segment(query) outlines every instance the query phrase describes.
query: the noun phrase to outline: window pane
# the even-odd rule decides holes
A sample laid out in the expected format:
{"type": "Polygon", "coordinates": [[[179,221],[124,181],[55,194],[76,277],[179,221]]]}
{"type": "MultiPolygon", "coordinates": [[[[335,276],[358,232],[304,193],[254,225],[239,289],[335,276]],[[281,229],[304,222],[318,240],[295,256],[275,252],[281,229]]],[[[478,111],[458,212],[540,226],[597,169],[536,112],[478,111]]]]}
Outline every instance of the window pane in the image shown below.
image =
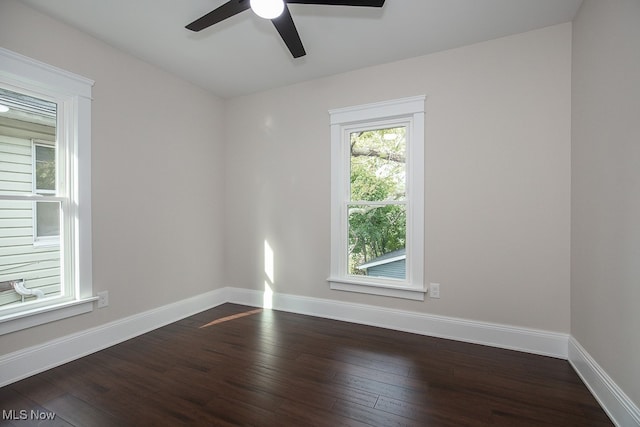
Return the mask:
{"type": "Polygon", "coordinates": [[[47,192],[55,192],[56,188],[55,181],[56,172],[55,157],[55,148],[51,146],[35,145],[35,167],[36,193],[44,190],[47,192]]]}
{"type": "MultiPolygon", "coordinates": [[[[14,304],[21,304],[24,296],[24,302],[36,301],[38,298],[61,295],[61,275],[59,246],[33,246],[33,209],[35,204],[30,201],[14,201],[2,200],[0,206],[0,307],[4,308],[14,304]],[[21,282],[27,290],[27,294],[22,295],[14,289],[13,282],[21,282]]],[[[56,208],[59,203],[49,203],[56,208]]]]}
{"type": "Polygon", "coordinates": [[[406,127],[395,127],[394,128],[378,129],[350,133],[350,201],[359,201],[406,200],[406,127]]]}
{"type": "Polygon", "coordinates": [[[38,238],[47,237],[55,237],[60,235],[60,202],[36,202],[36,235],[38,238]]]}
{"type": "Polygon", "coordinates": [[[348,275],[364,275],[402,279],[406,279],[406,258],[405,254],[406,234],[406,207],[402,205],[375,206],[369,205],[348,205],[348,275]]]}
{"type": "Polygon", "coordinates": [[[55,190],[55,148],[51,147],[32,148],[32,140],[39,140],[54,144],[56,135],[56,123],[57,105],[52,102],[0,88],[0,193],[5,194],[32,193],[34,189],[55,190]],[[37,176],[33,178],[34,164],[37,176]],[[41,156],[42,163],[37,162],[41,156]]]}

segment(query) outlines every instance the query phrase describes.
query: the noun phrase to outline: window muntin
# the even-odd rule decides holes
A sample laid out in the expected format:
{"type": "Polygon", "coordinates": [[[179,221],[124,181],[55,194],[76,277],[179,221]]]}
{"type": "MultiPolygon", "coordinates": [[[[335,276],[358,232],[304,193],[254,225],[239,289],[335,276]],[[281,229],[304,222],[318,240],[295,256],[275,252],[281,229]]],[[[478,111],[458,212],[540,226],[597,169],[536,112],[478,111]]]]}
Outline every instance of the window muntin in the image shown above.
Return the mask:
{"type": "Polygon", "coordinates": [[[332,289],[360,292],[411,299],[423,299],[425,290],[423,281],[424,251],[424,96],[331,110],[332,175],[331,242],[331,273],[328,280],[332,289]]]}

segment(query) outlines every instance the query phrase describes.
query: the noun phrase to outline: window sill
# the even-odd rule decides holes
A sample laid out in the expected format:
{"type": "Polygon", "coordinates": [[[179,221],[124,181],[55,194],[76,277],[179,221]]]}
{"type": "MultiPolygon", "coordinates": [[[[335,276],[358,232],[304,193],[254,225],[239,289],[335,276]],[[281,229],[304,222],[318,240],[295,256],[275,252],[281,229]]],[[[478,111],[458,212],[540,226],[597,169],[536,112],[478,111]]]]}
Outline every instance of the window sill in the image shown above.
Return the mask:
{"type": "Polygon", "coordinates": [[[3,316],[0,316],[0,335],[6,334],[24,329],[89,312],[93,310],[93,303],[99,297],[91,297],[80,300],[76,300],[32,309],[3,316]]]}
{"type": "Polygon", "coordinates": [[[424,286],[419,287],[395,286],[388,284],[358,280],[351,280],[347,278],[341,278],[329,277],[328,281],[330,284],[330,289],[335,290],[354,292],[382,296],[384,296],[421,301],[424,301],[426,291],[424,286]]]}

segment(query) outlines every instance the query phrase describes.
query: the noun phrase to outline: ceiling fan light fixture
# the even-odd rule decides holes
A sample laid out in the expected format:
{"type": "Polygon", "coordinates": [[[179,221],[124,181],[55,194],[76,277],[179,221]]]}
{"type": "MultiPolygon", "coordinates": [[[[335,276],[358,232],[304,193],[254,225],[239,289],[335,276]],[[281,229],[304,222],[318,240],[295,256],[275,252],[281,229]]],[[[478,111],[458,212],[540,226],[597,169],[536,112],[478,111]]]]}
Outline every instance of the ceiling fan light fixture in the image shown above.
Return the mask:
{"type": "Polygon", "coordinates": [[[285,5],[283,0],[250,0],[250,6],[253,11],[259,16],[265,19],[272,19],[276,18],[281,15],[284,10],[285,5]]]}
{"type": "Polygon", "coordinates": [[[269,19],[275,27],[281,38],[289,50],[293,58],[299,58],[305,56],[306,52],[295,24],[287,6],[288,3],[293,3],[315,5],[332,5],[362,7],[383,7],[385,0],[248,0],[229,0],[223,4],[187,25],[186,29],[194,32],[198,32],[238,14],[251,8],[255,14],[265,19],[269,19]]]}

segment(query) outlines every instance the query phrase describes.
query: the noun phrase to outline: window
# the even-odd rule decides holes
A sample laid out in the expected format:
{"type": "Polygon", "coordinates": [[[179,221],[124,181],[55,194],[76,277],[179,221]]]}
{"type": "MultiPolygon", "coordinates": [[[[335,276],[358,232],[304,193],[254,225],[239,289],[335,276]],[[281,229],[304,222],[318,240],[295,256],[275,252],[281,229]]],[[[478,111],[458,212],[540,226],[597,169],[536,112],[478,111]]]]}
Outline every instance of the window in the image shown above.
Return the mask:
{"type": "Polygon", "coordinates": [[[330,111],[331,123],[332,169],[331,274],[329,280],[332,289],[420,300],[424,299],[425,287],[423,282],[424,256],[424,96],[415,97],[330,111]]]}
{"type": "MultiPolygon", "coordinates": [[[[44,141],[33,140],[33,148],[32,152],[33,166],[33,173],[32,177],[33,189],[33,194],[40,195],[44,200],[49,196],[56,196],[56,154],[55,145],[46,144],[44,141]]],[[[33,220],[33,239],[35,245],[59,245],[60,221],[60,202],[54,201],[37,201],[33,203],[34,209],[33,220]]]]}
{"type": "Polygon", "coordinates": [[[0,48],[0,254],[0,334],[6,333],[90,311],[93,307],[91,275],[90,136],[90,102],[92,81],[0,48]]]}

